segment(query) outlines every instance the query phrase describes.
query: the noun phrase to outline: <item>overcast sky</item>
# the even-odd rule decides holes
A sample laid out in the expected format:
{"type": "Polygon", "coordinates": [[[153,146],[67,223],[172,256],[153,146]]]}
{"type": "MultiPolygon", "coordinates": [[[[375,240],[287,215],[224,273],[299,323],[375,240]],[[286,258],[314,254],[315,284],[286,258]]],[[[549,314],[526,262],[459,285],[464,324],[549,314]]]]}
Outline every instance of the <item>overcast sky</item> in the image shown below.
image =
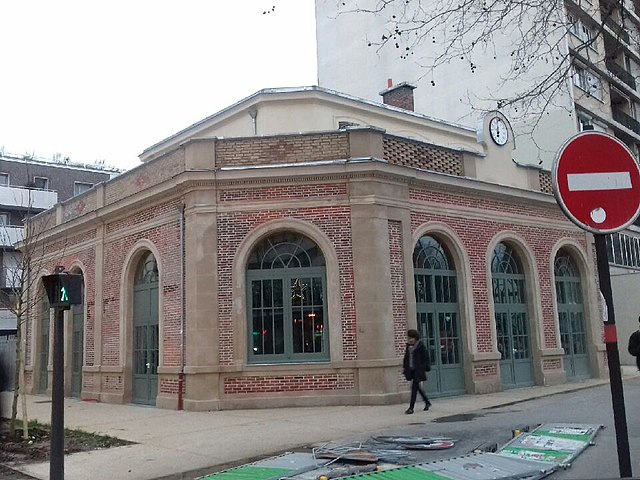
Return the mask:
{"type": "Polygon", "coordinates": [[[7,153],[32,153],[47,158],[59,153],[75,162],[90,163],[103,159],[108,165],[128,169],[139,164],[137,156],[147,147],[215,112],[263,88],[290,86],[313,85],[317,83],[314,11],[314,0],[181,0],[112,0],[108,1],[66,0],[0,1],[0,24],[2,30],[0,92],[0,147],[7,153]],[[264,15],[275,3],[276,9],[264,15]]]}

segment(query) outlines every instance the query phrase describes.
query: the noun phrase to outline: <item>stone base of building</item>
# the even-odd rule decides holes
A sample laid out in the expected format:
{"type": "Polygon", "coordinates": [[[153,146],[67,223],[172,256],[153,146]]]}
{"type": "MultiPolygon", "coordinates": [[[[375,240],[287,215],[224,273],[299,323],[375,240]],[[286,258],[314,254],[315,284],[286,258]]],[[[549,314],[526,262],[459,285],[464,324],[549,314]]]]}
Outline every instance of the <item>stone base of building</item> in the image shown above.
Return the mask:
{"type": "MultiPolygon", "coordinates": [[[[241,409],[281,408],[332,406],[391,405],[408,401],[408,392],[399,392],[387,394],[375,394],[359,395],[355,393],[345,393],[335,394],[324,391],[306,392],[302,395],[286,395],[278,394],[274,396],[263,396],[225,397],[218,399],[194,399],[184,398],[183,403],[183,409],[189,411],[211,411],[241,409]]],[[[158,396],[156,406],[160,408],[178,409],[178,398],[158,396]]]]}

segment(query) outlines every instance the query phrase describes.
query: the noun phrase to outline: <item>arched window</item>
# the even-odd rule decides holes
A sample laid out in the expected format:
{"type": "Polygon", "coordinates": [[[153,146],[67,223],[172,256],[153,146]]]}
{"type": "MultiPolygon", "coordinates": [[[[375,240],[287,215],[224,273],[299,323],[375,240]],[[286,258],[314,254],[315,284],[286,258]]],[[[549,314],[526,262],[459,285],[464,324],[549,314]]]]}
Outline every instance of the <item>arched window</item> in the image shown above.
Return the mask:
{"type": "Polygon", "coordinates": [[[413,256],[414,258],[414,267],[416,268],[436,270],[454,270],[448,255],[444,248],[437,240],[432,237],[427,235],[420,238],[414,250],[413,256]]]}
{"type": "Polygon", "coordinates": [[[512,249],[503,243],[499,243],[495,248],[493,254],[491,267],[492,273],[513,274],[521,274],[521,268],[516,255],[512,249]]]}
{"type": "Polygon", "coordinates": [[[556,276],[579,277],[580,275],[577,266],[571,256],[565,250],[561,250],[556,257],[554,264],[554,272],[556,276]]]}
{"type": "Polygon", "coordinates": [[[491,263],[493,296],[495,311],[495,320],[498,349],[502,357],[500,368],[502,383],[505,388],[533,385],[533,367],[530,335],[529,330],[527,299],[525,276],[516,252],[512,247],[504,243],[498,243],[493,252],[491,263]]]}
{"type": "Polygon", "coordinates": [[[329,354],[325,296],[326,274],[324,257],[316,243],[304,236],[293,232],[279,232],[261,241],[252,251],[247,266],[248,303],[249,361],[254,363],[304,361],[327,361],[329,354]]]}
{"type": "Polygon", "coordinates": [[[45,393],[48,388],[48,372],[49,354],[50,332],[50,304],[46,293],[42,290],[41,294],[40,327],[40,341],[39,350],[40,354],[39,365],[39,382],[38,389],[40,393],[45,393]]]}
{"type": "Polygon", "coordinates": [[[457,285],[455,266],[445,246],[432,236],[426,235],[421,237],[415,245],[413,253],[414,279],[416,299],[417,327],[429,352],[432,368],[427,388],[431,394],[455,394],[464,392],[464,371],[462,357],[462,341],[460,330],[457,285]]]}
{"type": "Polygon", "coordinates": [[[136,271],[135,284],[138,285],[158,282],[158,272],[156,260],[154,256],[150,251],[143,257],[136,271]]]}
{"type": "Polygon", "coordinates": [[[555,285],[561,345],[565,353],[564,361],[565,371],[569,380],[588,378],[590,375],[584,315],[584,310],[580,272],[573,258],[566,249],[562,249],[557,253],[554,263],[555,285]]]}
{"type": "Polygon", "coordinates": [[[134,279],[133,292],[133,375],[132,399],[134,403],[155,405],[158,387],[159,345],[159,278],[157,262],[152,252],[146,252],[137,265],[134,279]]]}

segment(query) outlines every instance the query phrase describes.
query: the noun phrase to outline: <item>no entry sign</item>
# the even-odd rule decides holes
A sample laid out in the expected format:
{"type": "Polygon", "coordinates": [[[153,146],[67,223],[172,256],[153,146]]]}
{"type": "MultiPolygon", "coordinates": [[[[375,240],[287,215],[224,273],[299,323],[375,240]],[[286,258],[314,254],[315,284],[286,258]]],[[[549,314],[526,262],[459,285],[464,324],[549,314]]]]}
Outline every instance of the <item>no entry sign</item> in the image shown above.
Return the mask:
{"type": "Polygon", "coordinates": [[[596,234],[611,233],[625,228],[635,220],[640,212],[640,169],[633,155],[625,145],[610,135],[598,132],[589,131],[581,133],[571,138],[559,151],[552,168],[552,182],[555,196],[560,206],[569,219],[582,228],[596,234]]]}

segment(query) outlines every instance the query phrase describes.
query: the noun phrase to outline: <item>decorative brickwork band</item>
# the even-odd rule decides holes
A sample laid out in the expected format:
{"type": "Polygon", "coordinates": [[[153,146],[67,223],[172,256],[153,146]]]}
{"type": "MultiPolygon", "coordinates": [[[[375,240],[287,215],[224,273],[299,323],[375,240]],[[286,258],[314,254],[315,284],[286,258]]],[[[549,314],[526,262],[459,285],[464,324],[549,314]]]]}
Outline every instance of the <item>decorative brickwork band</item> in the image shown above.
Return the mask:
{"type": "Polygon", "coordinates": [[[225,394],[243,394],[252,393],[285,392],[312,391],[322,390],[326,391],[337,390],[350,390],[354,388],[355,384],[354,374],[350,373],[345,374],[291,375],[264,377],[253,376],[251,377],[237,377],[224,379],[224,390],[225,394]]]}

